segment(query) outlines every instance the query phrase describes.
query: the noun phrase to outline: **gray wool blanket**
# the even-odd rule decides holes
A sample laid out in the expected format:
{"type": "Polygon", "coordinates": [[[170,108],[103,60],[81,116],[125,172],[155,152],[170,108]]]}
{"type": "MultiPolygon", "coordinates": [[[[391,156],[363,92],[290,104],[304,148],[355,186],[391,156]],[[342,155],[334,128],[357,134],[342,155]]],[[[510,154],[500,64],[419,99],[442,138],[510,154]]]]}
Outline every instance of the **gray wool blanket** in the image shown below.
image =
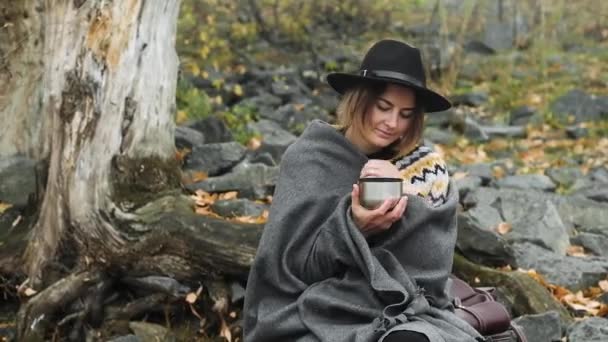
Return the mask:
{"type": "Polygon", "coordinates": [[[473,341],[480,336],[472,327],[455,316],[447,289],[455,245],[457,193],[451,185],[446,204],[433,208],[422,198],[410,195],[405,215],[384,233],[367,239],[361,234],[352,219],[350,211],[352,185],[357,182],[361,168],[368,159],[340,133],[329,124],[316,120],[311,123],[297,141],[288,148],[282,159],[279,178],[270,212],[248,280],[244,312],[244,342],[295,341],[382,341],[388,333],[399,330],[410,330],[423,333],[433,342],[450,342],[473,341]]]}

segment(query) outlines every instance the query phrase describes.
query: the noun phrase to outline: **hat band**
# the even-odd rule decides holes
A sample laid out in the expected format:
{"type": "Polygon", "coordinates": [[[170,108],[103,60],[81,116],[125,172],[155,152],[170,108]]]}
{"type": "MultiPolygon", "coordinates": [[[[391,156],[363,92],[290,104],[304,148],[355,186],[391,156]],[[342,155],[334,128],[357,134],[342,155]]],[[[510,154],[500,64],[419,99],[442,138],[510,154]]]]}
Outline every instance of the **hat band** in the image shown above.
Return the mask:
{"type": "Polygon", "coordinates": [[[390,78],[405,81],[417,87],[426,88],[424,84],[417,79],[405,74],[397,72],[384,70],[372,70],[364,69],[359,72],[359,74],[364,77],[375,77],[390,78]]]}

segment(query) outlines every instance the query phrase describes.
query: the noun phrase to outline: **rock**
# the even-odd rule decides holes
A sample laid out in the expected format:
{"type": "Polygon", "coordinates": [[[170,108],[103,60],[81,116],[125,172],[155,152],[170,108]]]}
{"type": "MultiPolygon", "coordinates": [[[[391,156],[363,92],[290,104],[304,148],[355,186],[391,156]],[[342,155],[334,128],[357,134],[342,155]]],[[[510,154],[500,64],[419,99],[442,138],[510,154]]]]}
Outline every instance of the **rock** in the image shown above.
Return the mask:
{"type": "Polygon", "coordinates": [[[462,178],[455,180],[455,184],[459,191],[460,198],[464,198],[469,192],[474,190],[478,188],[482,185],[482,181],[481,177],[468,175],[462,178]]]}
{"type": "Polygon", "coordinates": [[[608,341],[608,319],[600,317],[590,317],[575,323],[568,327],[567,336],[567,340],[570,342],[599,342],[608,341]]]}
{"type": "Polygon", "coordinates": [[[524,127],[520,126],[482,126],[483,132],[491,138],[522,138],[526,137],[526,131],[524,127]]]}
{"type": "Polygon", "coordinates": [[[572,193],[576,195],[580,195],[595,201],[602,202],[608,202],[608,182],[597,182],[593,184],[585,187],[580,188],[572,193]]]}
{"type": "Polygon", "coordinates": [[[488,102],[488,94],[484,92],[472,92],[458,95],[456,95],[449,98],[454,106],[464,105],[474,107],[478,107],[488,102]]]}
{"type": "Polygon", "coordinates": [[[208,178],[200,182],[186,185],[189,190],[194,191],[198,188],[208,192],[219,192],[238,191],[240,196],[255,199],[262,199],[267,196],[272,194],[276,182],[278,178],[278,166],[274,167],[270,167],[262,164],[252,164],[245,162],[238,165],[229,173],[219,176],[208,178]]]}
{"type": "Polygon", "coordinates": [[[282,155],[290,144],[291,145],[296,139],[294,135],[286,131],[276,123],[268,120],[261,120],[257,122],[248,124],[248,129],[254,132],[256,132],[262,135],[262,142],[261,146],[258,150],[261,152],[266,152],[270,153],[275,161],[280,162],[282,155]]]}
{"type": "Polygon", "coordinates": [[[479,142],[484,142],[489,140],[489,136],[484,132],[484,127],[477,122],[473,119],[467,116],[464,121],[465,126],[464,127],[464,135],[468,138],[474,141],[479,142]]]}
{"type": "MultiPolygon", "coordinates": [[[[512,229],[504,237],[510,242],[518,242],[527,241],[546,248],[560,255],[565,255],[566,251],[570,244],[568,229],[562,221],[554,204],[549,200],[538,202],[532,202],[526,203],[527,208],[517,217],[510,217],[505,213],[504,217],[511,225],[512,229]]],[[[507,211],[503,209],[503,213],[507,211]]]]}
{"type": "Polygon", "coordinates": [[[305,84],[299,79],[299,76],[294,74],[295,75],[287,79],[277,79],[272,82],[271,87],[271,92],[275,95],[282,99],[284,103],[291,102],[296,98],[301,97],[305,94],[309,95],[309,91],[305,84]]]}
{"type": "Polygon", "coordinates": [[[550,178],[544,175],[534,174],[527,174],[523,175],[517,175],[507,176],[495,182],[498,187],[504,187],[522,189],[534,189],[544,191],[555,191],[556,186],[550,178]]]}
{"type": "Polygon", "coordinates": [[[553,181],[559,185],[563,186],[568,188],[573,185],[575,181],[583,176],[583,175],[580,169],[576,167],[569,167],[565,168],[550,168],[545,170],[545,174],[553,181]]]}
{"type": "Polygon", "coordinates": [[[189,127],[194,129],[202,133],[205,139],[205,143],[215,143],[230,142],[234,141],[233,135],[230,130],[224,122],[219,118],[215,116],[210,116],[206,118],[189,125],[189,127]]]}
{"type": "MultiPolygon", "coordinates": [[[[496,53],[494,49],[482,42],[477,40],[472,40],[467,42],[464,46],[465,51],[468,53],[476,53],[482,55],[492,55],[496,53]]],[[[469,64],[465,64],[464,66],[469,64]]],[[[467,75],[469,74],[464,74],[467,75]]]]}
{"type": "Polygon", "coordinates": [[[493,172],[493,164],[489,163],[476,163],[474,164],[469,164],[462,168],[462,171],[466,172],[468,175],[473,176],[480,177],[483,185],[487,185],[492,181],[494,177],[493,172]]]}
{"type": "Polygon", "coordinates": [[[550,311],[533,315],[523,315],[513,320],[513,323],[522,329],[524,334],[529,341],[561,341],[561,335],[562,331],[559,313],[555,311],[550,311]]]}
{"type": "Polygon", "coordinates": [[[599,281],[604,279],[608,274],[608,261],[604,259],[595,257],[574,257],[559,255],[544,248],[528,242],[514,244],[513,247],[516,263],[520,268],[529,269],[534,269],[546,279],[549,283],[561,286],[567,288],[572,291],[582,290],[592,286],[596,286],[599,281]]]}
{"type": "Polygon", "coordinates": [[[243,100],[237,104],[245,107],[255,109],[261,117],[267,117],[277,109],[282,104],[282,100],[279,97],[266,92],[263,92],[259,95],[243,99],[243,100]]]}
{"type": "Polygon", "coordinates": [[[246,150],[239,142],[228,142],[224,143],[216,143],[193,146],[192,152],[186,157],[184,169],[188,171],[200,171],[205,172],[210,176],[215,176],[231,168],[244,158],[246,150]]]}
{"type": "Polygon", "coordinates": [[[133,321],[129,323],[129,328],[133,331],[135,335],[143,341],[173,342],[177,341],[176,340],[175,336],[168,330],[164,327],[160,325],[146,322],[141,322],[133,321]]]}
{"type": "Polygon", "coordinates": [[[306,98],[296,103],[292,103],[286,104],[280,107],[271,115],[266,118],[278,123],[281,127],[290,132],[297,135],[301,134],[307,125],[314,119],[319,119],[326,122],[331,121],[327,111],[316,105],[314,105],[310,99],[306,98]]]}
{"type": "Polygon", "coordinates": [[[201,145],[205,143],[205,139],[202,133],[192,128],[184,126],[177,126],[175,132],[175,144],[178,149],[189,148],[187,149],[192,149],[193,146],[201,145]]]}
{"type": "Polygon", "coordinates": [[[462,204],[466,207],[473,207],[482,204],[490,206],[495,206],[496,201],[499,199],[499,192],[497,189],[485,187],[481,187],[469,193],[468,193],[466,197],[462,199],[462,204]]]}
{"type": "Polygon", "coordinates": [[[224,217],[239,217],[244,216],[259,217],[263,213],[267,206],[260,204],[250,200],[244,199],[234,199],[232,200],[221,200],[217,201],[211,205],[211,209],[216,213],[224,217]]]}
{"type": "Polygon", "coordinates": [[[425,116],[425,123],[426,127],[432,126],[439,127],[443,127],[448,126],[451,122],[454,113],[453,109],[449,109],[444,111],[439,112],[429,113],[425,116]]]}
{"type": "Polygon", "coordinates": [[[608,167],[604,166],[600,166],[598,167],[592,168],[589,173],[589,175],[592,180],[604,183],[608,183],[608,167]]]}
{"type": "Polygon", "coordinates": [[[255,150],[248,150],[246,155],[245,158],[250,164],[257,164],[255,163],[263,164],[269,166],[277,166],[277,164],[270,153],[268,152],[261,151],[255,150]]]}
{"type": "Polygon", "coordinates": [[[244,299],[245,295],[245,288],[242,287],[240,283],[236,282],[231,282],[230,286],[231,298],[232,303],[234,304],[244,299]]]}
{"type": "Polygon", "coordinates": [[[570,126],[566,127],[566,134],[568,138],[574,139],[578,139],[586,137],[590,136],[589,135],[589,129],[587,128],[576,125],[574,126],[570,126]]]}
{"type": "Polygon", "coordinates": [[[0,201],[7,202],[17,206],[23,206],[27,205],[29,196],[36,192],[36,161],[20,156],[12,156],[0,160],[0,201]]]}
{"type": "Polygon", "coordinates": [[[568,116],[572,115],[575,123],[590,121],[595,121],[608,118],[608,96],[604,96],[590,95],[580,89],[574,89],[555,100],[551,105],[551,110],[557,117],[565,122],[569,122],[568,116]]]}
{"type": "Polygon", "coordinates": [[[579,232],[585,232],[599,234],[608,237],[608,203],[599,202],[578,196],[564,196],[554,200],[564,223],[572,227],[576,227],[579,232]]]}
{"type": "Polygon", "coordinates": [[[466,207],[473,207],[479,203],[486,204],[499,208],[504,219],[509,222],[516,220],[526,212],[530,203],[540,203],[549,200],[555,205],[562,221],[568,229],[568,234],[571,234],[575,228],[580,232],[586,232],[598,234],[608,237],[608,204],[591,200],[580,196],[564,196],[532,189],[525,190],[512,188],[504,188],[498,189],[486,187],[481,187],[469,193],[462,200],[462,204],[466,207]]]}
{"type": "Polygon", "coordinates": [[[527,106],[522,106],[516,108],[511,111],[509,124],[517,126],[524,126],[531,123],[537,123],[540,118],[537,109],[533,107],[527,106]]]}
{"type": "Polygon", "coordinates": [[[571,238],[571,245],[578,245],[584,247],[585,251],[590,252],[597,256],[602,256],[608,258],[608,237],[601,235],[583,232],[571,238]]]}
{"type": "Polygon", "coordinates": [[[506,240],[494,230],[502,220],[497,210],[487,205],[483,205],[471,209],[458,215],[458,220],[457,249],[466,257],[474,262],[485,265],[494,266],[515,265],[515,260],[511,248],[506,240]]]}
{"type": "Polygon", "coordinates": [[[433,144],[454,145],[458,139],[458,135],[451,131],[445,128],[441,128],[429,126],[425,127],[423,136],[433,144]]]}

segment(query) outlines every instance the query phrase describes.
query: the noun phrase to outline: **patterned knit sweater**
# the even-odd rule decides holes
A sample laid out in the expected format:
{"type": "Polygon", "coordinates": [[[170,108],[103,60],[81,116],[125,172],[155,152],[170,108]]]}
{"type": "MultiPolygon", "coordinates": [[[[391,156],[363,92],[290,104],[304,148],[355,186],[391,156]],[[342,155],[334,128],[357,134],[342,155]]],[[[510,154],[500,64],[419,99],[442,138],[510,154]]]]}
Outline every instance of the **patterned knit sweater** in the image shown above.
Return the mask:
{"type": "Polygon", "coordinates": [[[440,155],[427,146],[417,146],[412,152],[404,156],[393,159],[392,161],[397,167],[400,172],[403,179],[403,191],[408,194],[412,194],[420,196],[426,199],[433,206],[437,206],[445,203],[448,190],[449,177],[446,163],[440,155]]]}

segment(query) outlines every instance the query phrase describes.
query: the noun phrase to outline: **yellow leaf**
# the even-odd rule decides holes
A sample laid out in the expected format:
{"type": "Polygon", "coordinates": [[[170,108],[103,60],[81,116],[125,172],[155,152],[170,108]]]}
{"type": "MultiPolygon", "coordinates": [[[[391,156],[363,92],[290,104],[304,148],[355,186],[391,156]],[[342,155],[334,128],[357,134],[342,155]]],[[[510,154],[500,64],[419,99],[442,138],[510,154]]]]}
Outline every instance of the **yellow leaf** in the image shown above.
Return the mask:
{"type": "Polygon", "coordinates": [[[236,191],[229,191],[231,192],[222,193],[219,197],[219,199],[224,200],[236,199],[238,195],[238,192],[236,191]]]}
{"type": "Polygon", "coordinates": [[[455,180],[459,180],[465,178],[467,175],[468,177],[468,172],[466,172],[458,171],[453,174],[452,177],[455,180]]]}
{"type": "Polygon", "coordinates": [[[262,142],[260,138],[256,137],[252,137],[247,143],[247,148],[251,150],[256,150],[261,147],[262,142]]]}
{"type": "Polygon", "coordinates": [[[220,320],[220,336],[225,338],[228,342],[231,342],[232,340],[232,336],[229,328],[222,316],[219,316],[220,320]]]}
{"type": "Polygon", "coordinates": [[[33,289],[28,287],[23,291],[23,293],[26,297],[30,297],[36,294],[38,292],[33,289]]]}
{"type": "Polygon", "coordinates": [[[584,251],[584,249],[582,246],[574,245],[570,245],[572,246],[568,246],[566,250],[566,254],[570,256],[580,257],[584,257],[587,256],[584,251]]]}
{"type": "Polygon", "coordinates": [[[234,94],[240,97],[243,96],[243,92],[242,87],[238,84],[236,85],[235,85],[233,90],[234,94]]]}
{"type": "Polygon", "coordinates": [[[504,177],[506,173],[505,169],[503,167],[496,165],[492,167],[492,173],[495,178],[498,179],[504,178],[504,177]]]}
{"type": "Polygon", "coordinates": [[[197,301],[198,297],[195,293],[191,292],[192,293],[188,293],[185,298],[186,302],[193,304],[197,301]]]}
{"type": "Polygon", "coordinates": [[[177,112],[175,120],[177,124],[180,124],[186,121],[187,121],[188,117],[187,112],[183,110],[182,110],[177,111],[177,112]]]}
{"type": "Polygon", "coordinates": [[[501,234],[499,235],[504,235],[510,232],[512,228],[511,224],[510,224],[506,222],[503,222],[499,223],[496,229],[497,233],[501,234]]]}
{"type": "Polygon", "coordinates": [[[12,204],[7,203],[3,202],[0,201],[0,214],[1,214],[8,209],[12,207],[12,204]]]}

